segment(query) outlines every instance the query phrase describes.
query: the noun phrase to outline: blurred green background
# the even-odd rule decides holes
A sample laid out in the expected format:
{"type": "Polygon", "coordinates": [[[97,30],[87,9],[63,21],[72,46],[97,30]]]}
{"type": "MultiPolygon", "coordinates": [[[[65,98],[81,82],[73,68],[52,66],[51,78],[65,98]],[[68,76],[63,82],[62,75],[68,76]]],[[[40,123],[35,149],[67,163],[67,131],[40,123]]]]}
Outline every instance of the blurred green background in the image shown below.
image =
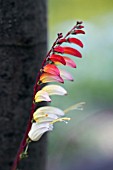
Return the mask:
{"type": "Polygon", "coordinates": [[[83,111],[73,111],[67,116],[71,117],[71,121],[67,124],[63,123],[59,123],[55,124],[54,132],[49,133],[48,152],[48,160],[47,169],[50,170],[113,170],[113,0],[97,0],[93,1],[87,0],[48,0],[48,17],[49,45],[50,47],[59,32],[63,32],[64,36],[68,30],[72,28],[76,21],[79,20],[84,22],[85,29],[86,35],[78,35],[79,39],[83,41],[84,45],[83,49],[78,48],[81,52],[83,56],[83,59],[73,58],[77,65],[77,69],[68,69],[69,72],[71,72],[75,80],[74,83],[66,81],[64,87],[68,91],[68,95],[63,97],[53,96],[51,104],[62,109],[64,109],[73,104],[84,101],[86,102],[85,106],[83,111]]]}

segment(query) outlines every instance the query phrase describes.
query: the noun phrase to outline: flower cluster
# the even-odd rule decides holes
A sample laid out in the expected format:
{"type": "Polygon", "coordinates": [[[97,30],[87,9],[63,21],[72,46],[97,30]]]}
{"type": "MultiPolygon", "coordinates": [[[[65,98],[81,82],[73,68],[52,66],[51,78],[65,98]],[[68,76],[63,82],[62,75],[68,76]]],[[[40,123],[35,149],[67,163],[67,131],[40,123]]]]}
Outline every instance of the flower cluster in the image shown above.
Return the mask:
{"type": "MultiPolygon", "coordinates": [[[[69,55],[74,56],[80,58],[82,57],[81,53],[76,49],[71,47],[70,44],[72,43],[77,45],[83,48],[83,44],[79,39],[75,38],[76,33],[77,34],[85,34],[85,32],[81,29],[85,27],[83,27],[82,22],[77,22],[75,26],[63,37],[62,33],[59,33],[58,36],[51,49],[47,55],[43,63],[38,76],[37,84],[37,88],[36,92],[34,96],[34,102],[35,104],[43,101],[50,102],[51,102],[51,100],[50,96],[53,95],[66,95],[67,91],[62,87],[58,84],[47,84],[43,87],[42,85],[45,83],[52,82],[64,83],[65,79],[73,82],[73,78],[70,73],[65,70],[58,68],[59,64],[60,65],[68,66],[72,68],[76,68],[76,64],[69,56],[69,55]]],[[[70,110],[77,109],[81,108],[84,103],[79,103],[63,111],[61,109],[51,106],[46,106],[40,107],[34,111],[33,116],[33,118],[31,128],[28,134],[29,137],[31,141],[38,141],[45,132],[53,130],[53,125],[55,122],[62,121],[67,121],[71,119],[63,116],[70,110]]]]}

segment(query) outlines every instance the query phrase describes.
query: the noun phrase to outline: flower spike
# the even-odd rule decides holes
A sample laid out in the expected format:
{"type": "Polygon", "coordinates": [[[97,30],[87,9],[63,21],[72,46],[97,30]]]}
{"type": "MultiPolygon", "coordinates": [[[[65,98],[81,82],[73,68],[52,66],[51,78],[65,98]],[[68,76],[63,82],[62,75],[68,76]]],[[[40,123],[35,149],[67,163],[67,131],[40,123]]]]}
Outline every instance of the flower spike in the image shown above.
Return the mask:
{"type": "Polygon", "coordinates": [[[50,103],[51,99],[50,96],[53,95],[58,95],[63,96],[67,94],[67,91],[62,87],[56,84],[50,84],[43,86],[46,83],[53,83],[51,82],[60,83],[64,83],[65,79],[73,82],[73,78],[70,73],[65,70],[67,67],[64,66],[68,66],[72,68],[76,68],[76,64],[75,63],[69,56],[71,55],[82,59],[82,55],[78,50],[71,46],[72,43],[77,45],[78,46],[83,47],[83,43],[77,38],[74,37],[78,34],[85,34],[84,30],[82,30],[84,27],[81,21],[80,22],[78,21],[74,27],[73,27],[64,37],[62,33],[57,34],[58,36],[54,43],[53,44],[50,50],[47,54],[43,62],[39,72],[36,79],[35,85],[34,85],[32,105],[30,116],[26,130],[25,135],[22,141],[13,166],[12,170],[16,170],[17,168],[16,169],[18,163],[22,158],[27,156],[28,144],[32,141],[38,141],[42,136],[45,133],[53,130],[54,123],[59,122],[66,122],[70,120],[70,118],[66,117],[65,118],[65,114],[72,110],[76,110],[77,109],[82,110],[82,106],[84,105],[84,102],[79,103],[68,108],[63,111],[64,110],[57,108],[59,107],[48,106],[44,106],[37,108],[37,103],[45,101],[50,103]],[[63,65],[64,69],[58,68],[61,64],[63,65]]]}
{"type": "MultiPolygon", "coordinates": [[[[70,37],[72,33],[73,35],[80,34],[85,34],[85,32],[81,29],[85,27],[83,27],[82,22],[77,22],[77,24],[67,33],[65,37],[64,38],[62,33],[58,33],[58,37],[54,43],[51,49],[47,55],[46,58],[43,63],[42,67],[40,71],[39,77],[37,82],[37,86],[39,86],[42,84],[50,82],[64,83],[65,79],[70,81],[74,80],[71,74],[64,69],[58,68],[58,66],[62,64],[62,65],[71,67],[72,68],[76,68],[75,62],[69,57],[65,55],[71,55],[80,58],[82,58],[82,54],[76,49],[67,45],[73,43],[83,48],[83,43],[79,39],[74,37],[70,37]],[[64,43],[68,44],[66,45],[68,46],[61,45],[64,43]]],[[[68,112],[72,110],[76,110],[77,109],[82,110],[82,106],[84,105],[84,101],[80,103],[72,106],[63,111],[60,109],[56,107],[50,106],[44,106],[37,109],[32,113],[33,121],[34,122],[32,125],[28,135],[31,140],[36,141],[40,139],[40,138],[43,134],[44,133],[53,129],[53,124],[57,122],[62,121],[70,120],[71,119],[63,116],[68,112]]],[[[51,101],[50,97],[48,96],[55,95],[62,95],[62,96],[67,94],[67,91],[62,87],[58,85],[54,84],[50,84],[43,87],[39,87],[41,88],[40,90],[36,92],[34,99],[35,102],[47,101],[47,102],[51,101]]]]}

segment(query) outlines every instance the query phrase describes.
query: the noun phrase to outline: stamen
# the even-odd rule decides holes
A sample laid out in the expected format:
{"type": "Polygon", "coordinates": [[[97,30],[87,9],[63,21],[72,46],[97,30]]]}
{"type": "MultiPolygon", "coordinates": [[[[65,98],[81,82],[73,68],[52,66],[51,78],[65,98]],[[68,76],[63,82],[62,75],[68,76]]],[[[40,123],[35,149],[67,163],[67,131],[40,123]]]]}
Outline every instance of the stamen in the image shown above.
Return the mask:
{"type": "Polygon", "coordinates": [[[34,119],[37,123],[39,119],[42,118],[48,117],[48,114],[43,114],[45,115],[38,115],[35,120],[35,117],[34,119]]]}
{"type": "Polygon", "coordinates": [[[85,103],[86,102],[81,102],[79,103],[78,103],[74,105],[70,106],[70,107],[64,110],[64,113],[67,113],[72,110],[83,110],[83,106],[85,103]]]}
{"type": "Polygon", "coordinates": [[[66,124],[68,123],[67,121],[69,121],[72,118],[64,117],[64,118],[59,118],[59,119],[57,119],[51,122],[50,124],[53,124],[57,122],[62,122],[62,121],[65,122],[66,124]],[[66,121],[66,120],[68,120],[66,121]]]}

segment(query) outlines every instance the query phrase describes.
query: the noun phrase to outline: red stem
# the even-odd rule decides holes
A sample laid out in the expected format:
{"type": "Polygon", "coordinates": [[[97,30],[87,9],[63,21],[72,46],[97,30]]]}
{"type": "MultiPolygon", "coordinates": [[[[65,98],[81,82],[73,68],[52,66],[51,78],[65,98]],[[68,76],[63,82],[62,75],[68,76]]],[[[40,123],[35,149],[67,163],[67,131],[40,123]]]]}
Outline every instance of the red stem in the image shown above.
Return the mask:
{"type": "MultiPolygon", "coordinates": [[[[40,85],[38,84],[37,84],[40,78],[40,72],[41,74],[40,70],[37,76],[36,81],[34,86],[33,95],[31,110],[30,115],[27,126],[25,133],[22,140],[20,144],[20,147],[19,148],[16,156],[12,167],[11,170],[16,170],[18,164],[20,160],[20,154],[24,151],[26,144],[27,146],[27,141],[26,141],[28,137],[28,134],[30,130],[32,124],[31,121],[33,117],[33,114],[35,110],[35,105],[34,100],[37,90],[39,90],[40,85]]],[[[58,36],[54,43],[53,44],[50,50],[47,54],[42,64],[41,68],[43,69],[44,64],[45,66],[46,60],[50,55],[50,54],[52,51],[54,47],[57,43],[58,41],[61,37],[58,36]]],[[[65,35],[64,39],[65,38],[70,34],[71,34],[71,33],[77,26],[77,24],[65,35]]]]}

